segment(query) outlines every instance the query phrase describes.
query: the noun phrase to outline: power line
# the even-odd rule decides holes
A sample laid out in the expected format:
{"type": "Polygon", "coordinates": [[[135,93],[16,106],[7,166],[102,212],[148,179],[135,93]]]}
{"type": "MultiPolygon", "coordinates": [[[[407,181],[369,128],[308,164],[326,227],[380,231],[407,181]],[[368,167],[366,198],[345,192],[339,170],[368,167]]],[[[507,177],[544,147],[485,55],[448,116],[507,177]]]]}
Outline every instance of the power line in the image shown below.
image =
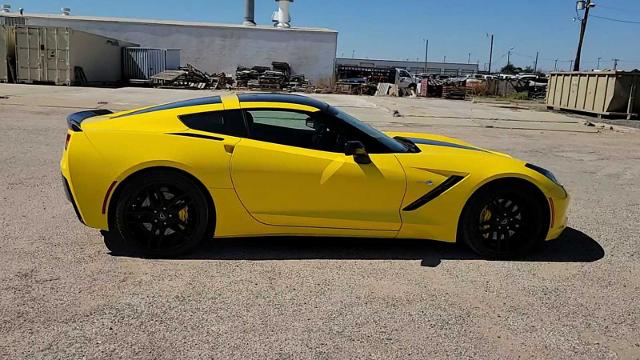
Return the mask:
{"type": "Polygon", "coordinates": [[[628,13],[631,10],[627,9],[624,9],[616,7],[614,7],[607,5],[603,5],[600,3],[598,3],[597,7],[611,10],[615,11],[628,13]]]}
{"type": "Polygon", "coordinates": [[[591,16],[593,17],[605,20],[623,23],[634,24],[640,24],[640,21],[625,20],[612,18],[602,16],[592,15],[591,16]]]}

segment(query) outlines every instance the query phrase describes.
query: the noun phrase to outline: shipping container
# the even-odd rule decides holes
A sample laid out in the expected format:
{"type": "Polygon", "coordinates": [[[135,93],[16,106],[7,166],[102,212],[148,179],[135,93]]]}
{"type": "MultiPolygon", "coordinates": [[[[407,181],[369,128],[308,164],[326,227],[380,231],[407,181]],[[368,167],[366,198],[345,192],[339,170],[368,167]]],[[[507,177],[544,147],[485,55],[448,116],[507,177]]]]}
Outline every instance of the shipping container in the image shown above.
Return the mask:
{"type": "Polygon", "coordinates": [[[0,16],[0,25],[9,26],[21,25],[25,25],[26,22],[24,17],[16,17],[0,16]]]}
{"type": "Polygon", "coordinates": [[[123,49],[123,69],[125,79],[131,82],[151,82],[151,77],[166,70],[177,70],[180,66],[180,49],[168,49],[132,47],[123,49]]]}
{"type": "Polygon", "coordinates": [[[0,26],[0,82],[8,82],[9,80],[8,73],[9,75],[8,58],[8,33],[9,29],[4,26],[0,26]]]}
{"type": "Polygon", "coordinates": [[[604,71],[596,71],[592,72],[557,72],[550,75],[547,91],[546,104],[548,108],[590,113],[600,116],[621,117],[636,117],[640,111],[640,97],[638,93],[640,85],[640,72],[604,71]]]}
{"type": "Polygon", "coordinates": [[[22,83],[50,83],[58,85],[109,84],[122,82],[121,48],[135,46],[135,44],[63,27],[15,26],[15,38],[17,82],[22,83]]]}
{"type": "Polygon", "coordinates": [[[13,27],[5,26],[0,26],[0,82],[13,82],[15,78],[15,30],[13,27]]]}

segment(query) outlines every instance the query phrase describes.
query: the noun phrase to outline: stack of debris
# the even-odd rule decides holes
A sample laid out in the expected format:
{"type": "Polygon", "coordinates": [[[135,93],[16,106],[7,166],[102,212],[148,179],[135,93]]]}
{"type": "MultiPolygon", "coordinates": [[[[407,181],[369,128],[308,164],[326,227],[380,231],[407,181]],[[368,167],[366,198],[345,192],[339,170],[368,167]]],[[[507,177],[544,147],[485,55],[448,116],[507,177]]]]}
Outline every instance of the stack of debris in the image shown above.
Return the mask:
{"type": "Polygon", "coordinates": [[[224,73],[216,74],[209,74],[200,70],[189,64],[187,66],[178,68],[180,70],[167,70],[155,75],[151,77],[153,83],[155,87],[172,88],[197,89],[227,89],[232,87],[234,82],[233,78],[224,73]]]}
{"type": "Polygon", "coordinates": [[[306,91],[310,90],[310,84],[309,80],[306,79],[304,74],[300,74],[296,75],[292,75],[289,80],[288,84],[288,89],[292,91],[306,91]]]}
{"type": "Polygon", "coordinates": [[[517,93],[530,99],[543,99],[546,97],[547,83],[547,79],[538,79],[532,80],[524,78],[525,79],[514,79],[487,79],[487,94],[489,95],[506,97],[515,96],[517,93]]]}
{"type": "Polygon", "coordinates": [[[377,89],[375,93],[375,96],[398,96],[400,92],[400,91],[399,87],[395,84],[387,83],[380,83],[377,85],[377,89]]]}
{"type": "Polygon", "coordinates": [[[443,80],[442,87],[442,97],[449,99],[458,99],[463,100],[466,98],[467,90],[466,78],[449,78],[443,80]]]}
{"type": "Polygon", "coordinates": [[[363,95],[374,95],[378,90],[377,83],[371,83],[367,77],[356,77],[354,78],[344,78],[337,81],[336,92],[344,94],[363,95]]]}
{"type": "Polygon", "coordinates": [[[260,66],[254,66],[250,68],[242,66],[238,66],[236,72],[236,82],[238,87],[257,89],[264,89],[281,90],[285,89],[295,91],[306,91],[309,87],[309,83],[302,74],[297,75],[293,75],[289,64],[285,62],[273,62],[272,67],[260,66]]]}

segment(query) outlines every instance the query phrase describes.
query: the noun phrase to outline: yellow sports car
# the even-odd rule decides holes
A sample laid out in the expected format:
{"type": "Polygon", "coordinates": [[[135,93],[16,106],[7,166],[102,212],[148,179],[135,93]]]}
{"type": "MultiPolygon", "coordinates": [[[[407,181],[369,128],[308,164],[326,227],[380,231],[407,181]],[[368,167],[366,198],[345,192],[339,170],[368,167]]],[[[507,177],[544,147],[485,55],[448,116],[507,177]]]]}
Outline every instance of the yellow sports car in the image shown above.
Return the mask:
{"type": "Polygon", "coordinates": [[[212,238],[281,235],[427,239],[449,242],[464,242],[480,255],[490,258],[507,258],[524,254],[538,242],[557,238],[565,227],[569,198],[564,188],[549,171],[534,165],[448,137],[416,133],[384,133],[365,124],[339,109],[305,96],[282,94],[241,94],[207,97],[116,113],[104,109],[78,112],[68,116],[68,131],[61,166],[65,190],[81,222],[91,227],[103,230],[106,245],[114,253],[154,257],[168,257],[188,252],[203,240],[212,238]]]}

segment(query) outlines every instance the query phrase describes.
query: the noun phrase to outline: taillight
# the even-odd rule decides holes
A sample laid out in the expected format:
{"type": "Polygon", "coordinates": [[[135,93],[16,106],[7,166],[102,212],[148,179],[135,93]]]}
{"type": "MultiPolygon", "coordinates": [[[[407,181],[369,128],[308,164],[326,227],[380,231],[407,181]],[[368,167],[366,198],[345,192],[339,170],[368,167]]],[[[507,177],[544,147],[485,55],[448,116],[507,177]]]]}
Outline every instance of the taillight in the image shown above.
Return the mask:
{"type": "Polygon", "coordinates": [[[66,137],[65,146],[65,150],[67,150],[68,146],[70,141],[71,135],[70,133],[67,133],[66,137]]]}

